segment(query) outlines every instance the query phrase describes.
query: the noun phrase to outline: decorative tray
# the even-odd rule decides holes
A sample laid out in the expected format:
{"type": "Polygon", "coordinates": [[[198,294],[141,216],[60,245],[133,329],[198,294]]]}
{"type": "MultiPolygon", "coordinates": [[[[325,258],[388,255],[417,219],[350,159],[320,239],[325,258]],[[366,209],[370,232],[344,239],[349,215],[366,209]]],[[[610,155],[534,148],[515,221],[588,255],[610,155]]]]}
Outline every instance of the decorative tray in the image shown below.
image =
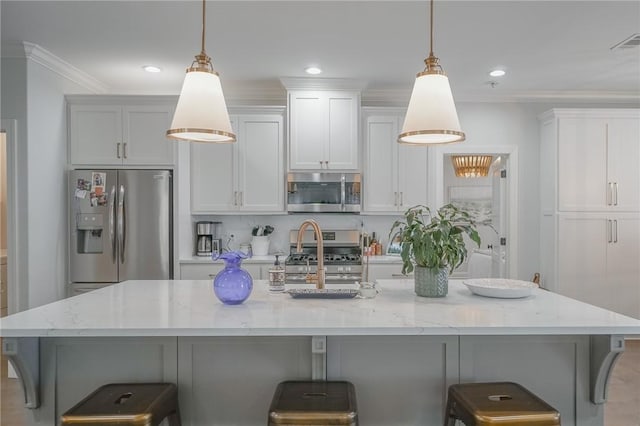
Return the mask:
{"type": "Polygon", "coordinates": [[[359,294],[359,291],[354,289],[291,289],[286,291],[291,297],[296,298],[325,298],[329,299],[348,298],[353,298],[359,294]]]}
{"type": "Polygon", "coordinates": [[[481,296],[497,298],[522,298],[531,295],[533,289],[538,288],[538,285],[532,282],[512,279],[487,278],[485,279],[471,279],[463,280],[463,282],[470,290],[473,293],[481,296]]]}

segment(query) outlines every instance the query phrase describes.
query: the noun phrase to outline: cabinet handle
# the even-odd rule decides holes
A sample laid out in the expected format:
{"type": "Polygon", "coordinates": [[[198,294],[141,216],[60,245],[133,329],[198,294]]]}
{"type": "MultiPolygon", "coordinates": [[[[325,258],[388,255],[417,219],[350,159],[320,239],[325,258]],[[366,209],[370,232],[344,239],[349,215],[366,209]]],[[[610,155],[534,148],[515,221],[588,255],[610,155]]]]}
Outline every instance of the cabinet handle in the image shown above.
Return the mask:
{"type": "Polygon", "coordinates": [[[208,274],[209,278],[213,279],[214,278],[218,275],[216,274],[208,274]]]}
{"type": "Polygon", "coordinates": [[[400,192],[400,206],[403,206],[403,192],[400,192]]]}
{"type": "Polygon", "coordinates": [[[121,158],[120,153],[120,147],[121,143],[118,142],[117,145],[117,158],[119,159],[121,158]]]}
{"type": "Polygon", "coordinates": [[[129,158],[127,156],[127,143],[124,143],[123,146],[123,155],[124,159],[125,159],[129,158]]]}
{"type": "Polygon", "coordinates": [[[394,206],[397,206],[398,204],[398,192],[395,192],[394,190],[394,206]]]}
{"type": "Polygon", "coordinates": [[[242,206],[243,204],[243,191],[240,191],[239,194],[240,198],[239,205],[242,206]]]}
{"type": "Polygon", "coordinates": [[[323,169],[323,161],[321,160],[319,161],[321,169],[323,169]]]}
{"type": "Polygon", "coordinates": [[[612,243],[612,222],[611,220],[607,220],[607,237],[608,243],[612,243]]]}
{"type": "Polygon", "coordinates": [[[325,168],[327,169],[330,167],[328,165],[329,161],[324,161],[325,165],[325,168]]]}
{"type": "Polygon", "coordinates": [[[616,243],[618,242],[618,229],[617,220],[613,220],[614,231],[613,232],[614,237],[613,238],[613,242],[616,243]]]}
{"type": "Polygon", "coordinates": [[[237,206],[237,202],[238,198],[237,195],[238,195],[237,191],[234,191],[234,206],[237,206]]]}
{"type": "Polygon", "coordinates": [[[614,186],[613,201],[614,206],[617,206],[618,204],[618,183],[616,182],[614,182],[614,186]]]}
{"type": "Polygon", "coordinates": [[[613,193],[613,184],[612,182],[608,182],[607,199],[607,205],[612,205],[613,193]]]}

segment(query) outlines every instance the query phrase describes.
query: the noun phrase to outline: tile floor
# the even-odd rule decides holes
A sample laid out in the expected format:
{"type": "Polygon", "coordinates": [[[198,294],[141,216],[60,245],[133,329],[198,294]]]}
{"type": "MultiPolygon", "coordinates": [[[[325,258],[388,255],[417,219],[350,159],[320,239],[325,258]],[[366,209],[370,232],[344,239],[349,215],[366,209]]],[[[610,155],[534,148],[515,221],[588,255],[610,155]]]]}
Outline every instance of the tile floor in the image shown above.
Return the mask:
{"type": "MultiPolygon", "coordinates": [[[[615,367],[609,389],[609,399],[605,408],[605,426],[640,426],[640,340],[631,340],[626,342],[626,349],[615,367]]],[[[2,378],[0,382],[0,426],[23,426],[27,425],[25,416],[27,410],[23,408],[22,401],[21,388],[16,379],[6,379],[6,369],[2,374],[2,378]]]]}

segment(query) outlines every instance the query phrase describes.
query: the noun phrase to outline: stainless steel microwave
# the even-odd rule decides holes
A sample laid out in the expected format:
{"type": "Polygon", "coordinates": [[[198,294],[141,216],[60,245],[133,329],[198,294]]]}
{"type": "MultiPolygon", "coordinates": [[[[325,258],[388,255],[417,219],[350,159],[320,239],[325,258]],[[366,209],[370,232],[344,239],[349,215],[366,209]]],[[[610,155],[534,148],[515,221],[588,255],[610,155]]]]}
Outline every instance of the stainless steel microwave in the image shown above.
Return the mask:
{"type": "Polygon", "coordinates": [[[287,179],[287,212],[324,212],[347,213],[359,213],[361,209],[361,177],[360,173],[312,172],[289,173],[287,179]]]}

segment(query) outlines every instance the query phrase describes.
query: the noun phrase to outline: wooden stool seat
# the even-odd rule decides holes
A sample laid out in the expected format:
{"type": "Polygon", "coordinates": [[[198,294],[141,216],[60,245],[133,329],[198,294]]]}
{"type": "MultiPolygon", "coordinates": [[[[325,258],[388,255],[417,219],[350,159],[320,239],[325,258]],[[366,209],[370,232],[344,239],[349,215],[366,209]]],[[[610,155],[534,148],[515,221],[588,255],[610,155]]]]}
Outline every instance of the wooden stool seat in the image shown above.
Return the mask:
{"type": "Polygon", "coordinates": [[[496,382],[494,383],[470,383],[453,385],[449,386],[446,411],[445,426],[451,426],[455,424],[455,419],[460,420],[467,426],[487,426],[491,425],[510,426],[526,425],[531,426],[560,426],[560,415],[554,408],[519,384],[508,382],[496,382]]]}
{"type": "Polygon", "coordinates": [[[124,383],[122,384],[108,384],[99,388],[62,415],[61,420],[61,425],[97,425],[140,426],[156,426],[161,423],[163,419],[168,418],[170,426],[181,426],[178,403],[177,388],[173,383],[124,383]]]}
{"type": "Polygon", "coordinates": [[[353,426],[358,424],[357,406],[354,386],[350,382],[342,381],[329,381],[325,382],[307,381],[286,381],[279,384],[275,392],[269,411],[269,425],[349,425],[353,426]]]}

